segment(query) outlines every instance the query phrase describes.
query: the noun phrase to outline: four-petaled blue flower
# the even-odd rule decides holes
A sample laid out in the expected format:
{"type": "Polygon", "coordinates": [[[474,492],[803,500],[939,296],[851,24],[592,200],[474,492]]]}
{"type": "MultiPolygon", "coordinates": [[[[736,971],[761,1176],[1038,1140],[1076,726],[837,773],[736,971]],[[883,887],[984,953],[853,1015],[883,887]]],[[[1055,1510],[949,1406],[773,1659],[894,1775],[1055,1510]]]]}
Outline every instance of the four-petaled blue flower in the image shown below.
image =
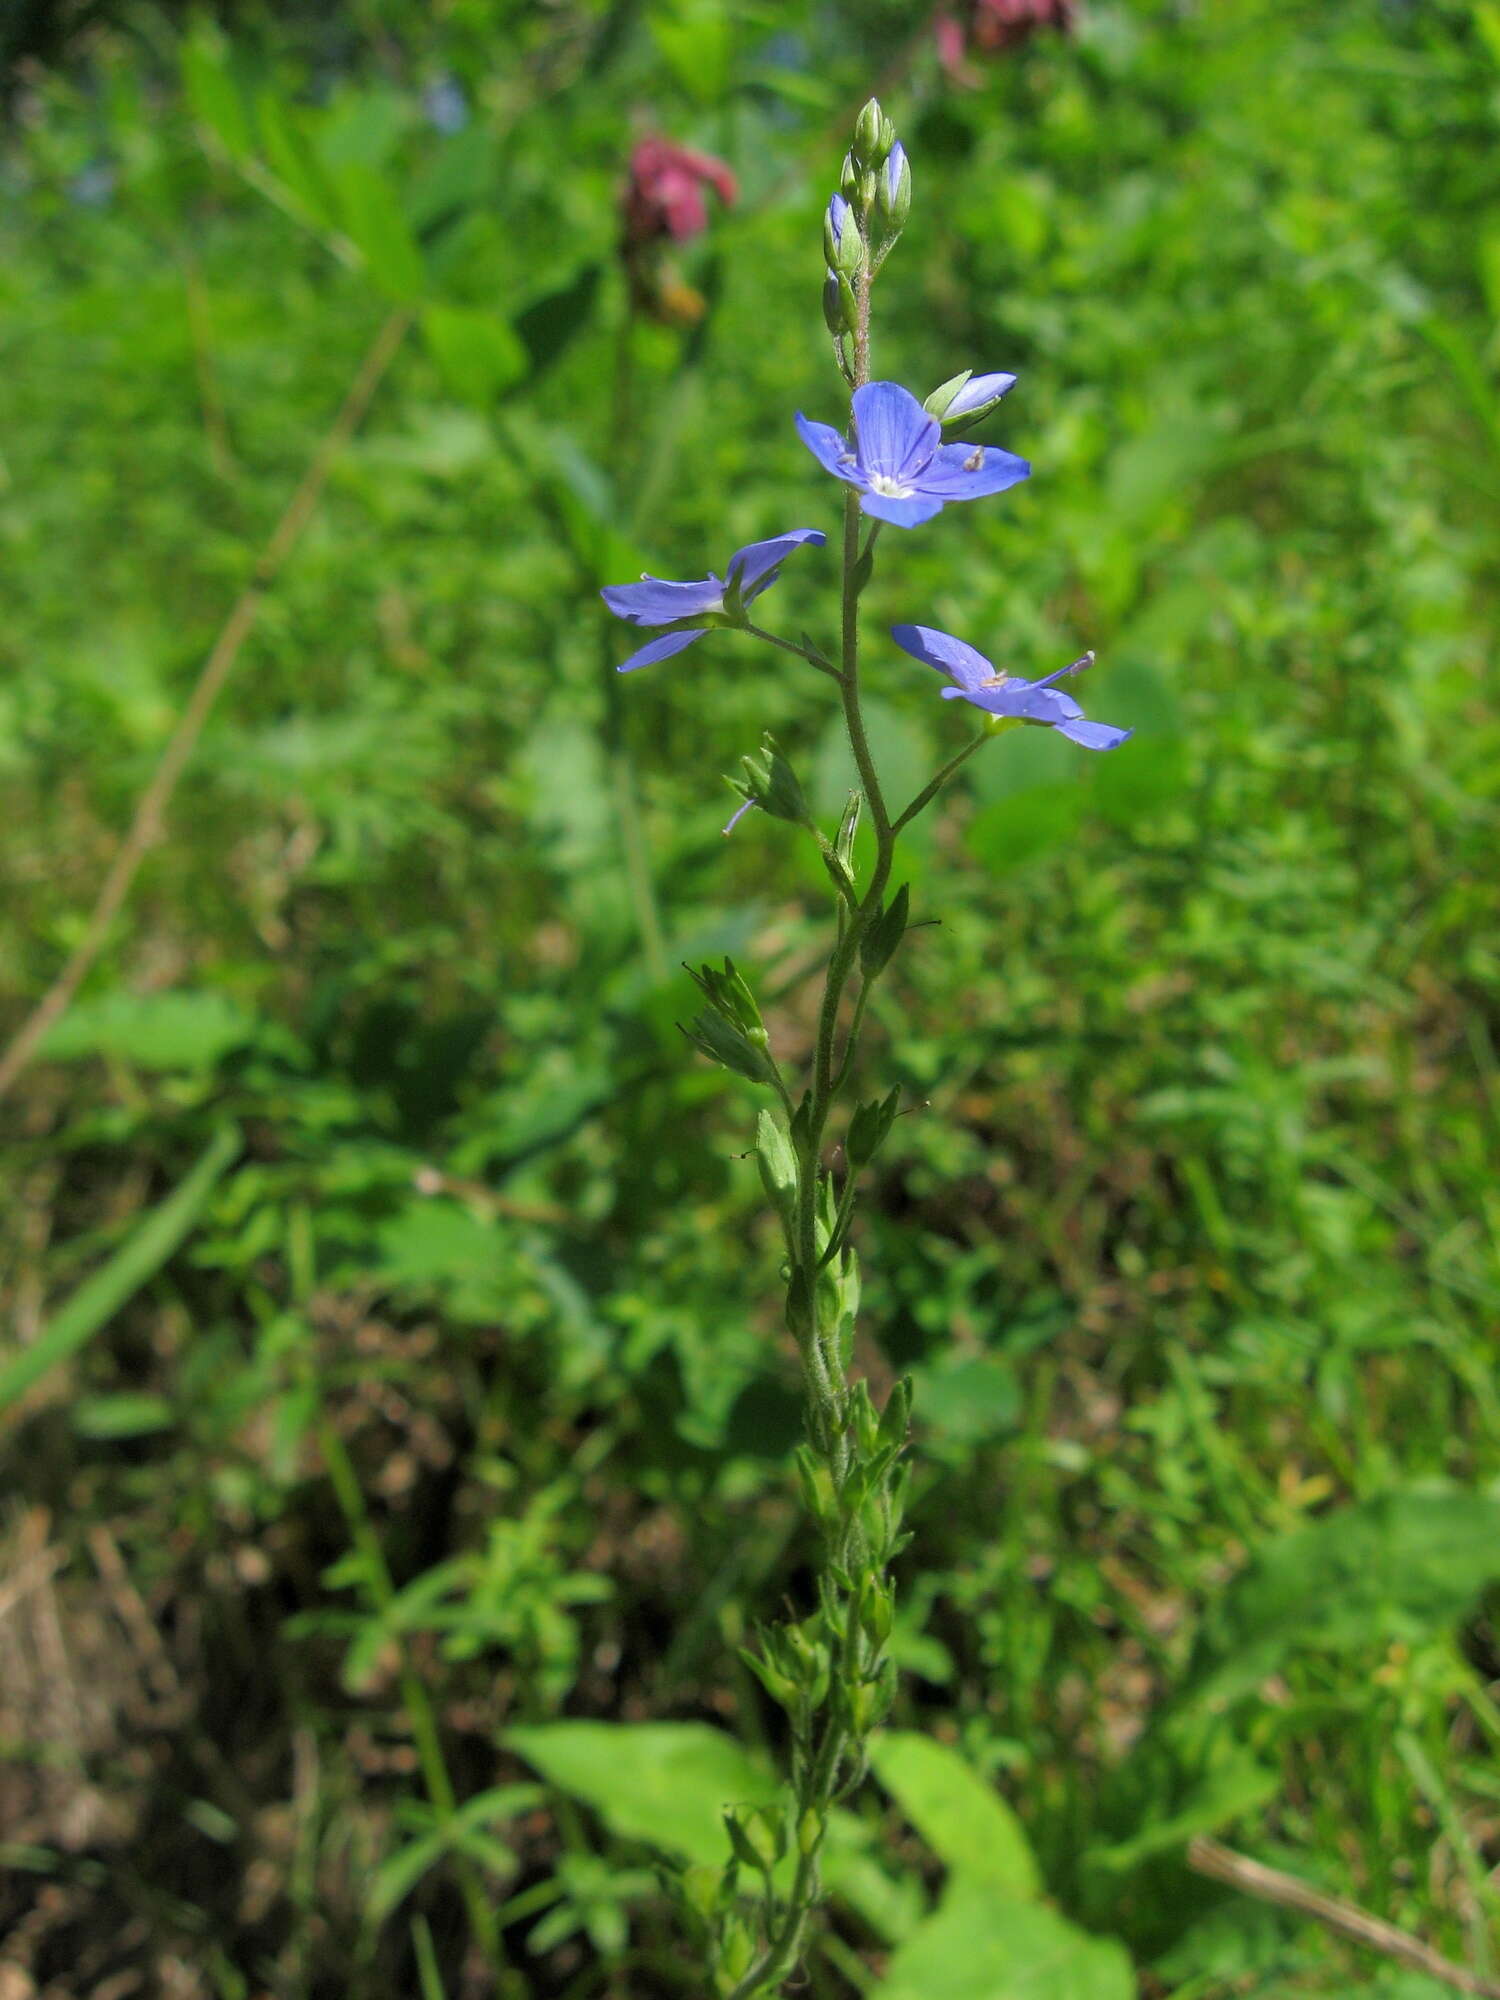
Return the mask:
{"type": "Polygon", "coordinates": [[[883,522],[910,528],[932,519],[949,502],[974,499],[1005,490],[1030,475],[1030,465],[1018,456],[992,447],[941,443],[942,427],[905,388],[889,381],[862,385],[853,395],[854,436],[848,442],[831,426],[811,421],[797,412],[796,423],[804,443],[830,473],[861,490],[860,511],[883,522]]]}
{"type": "MultiPolygon", "coordinates": [[[[827,538],[820,530],[800,529],[740,548],[730,559],[724,580],[712,574],[700,582],[675,582],[644,576],[640,583],[602,588],[601,595],[612,613],[631,624],[644,628],[677,625],[678,621],[724,615],[726,593],[735,593],[742,608],[777,580],[780,564],[793,549],[803,544],[822,545],[827,538]]],[[[630,671],[678,653],[701,638],[711,627],[706,624],[673,630],[643,646],[618,668],[618,672],[630,671]]]]}
{"type": "Polygon", "coordinates": [[[1110,750],[1118,746],[1135,732],[1085,719],[1077,702],[1052,685],[1056,680],[1083,670],[1094,661],[1091,653],[1037,682],[998,673],[990,661],[968,644],[943,631],[918,625],[893,626],[891,635],[906,652],[949,677],[953,684],[941,691],[945,699],[962,698],[990,714],[1052,726],[1071,740],[1093,750],[1110,750]]]}

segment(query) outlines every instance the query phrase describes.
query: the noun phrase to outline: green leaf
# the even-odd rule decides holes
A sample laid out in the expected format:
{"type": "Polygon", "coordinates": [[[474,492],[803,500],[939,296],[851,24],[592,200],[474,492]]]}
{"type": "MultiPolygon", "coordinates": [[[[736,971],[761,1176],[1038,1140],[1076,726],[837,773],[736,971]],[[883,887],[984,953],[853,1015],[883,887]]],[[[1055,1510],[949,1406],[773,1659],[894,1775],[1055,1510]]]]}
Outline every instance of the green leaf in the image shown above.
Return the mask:
{"type": "Polygon", "coordinates": [[[251,128],[246,108],[228,62],[225,39],[209,21],[199,20],[184,40],[182,50],[183,81],[189,106],[196,122],[214,137],[231,160],[243,160],[252,152],[251,128]]]}
{"type": "Polygon", "coordinates": [[[117,991],[76,1003],[49,1032],[41,1048],[44,1060],[66,1061],[103,1056],[149,1071],[199,1073],[211,1071],[224,1055],[255,1040],[257,1020],[228,995],[210,991],[175,991],[141,995],[117,991]]]}
{"type": "Polygon", "coordinates": [[[1023,1402],[1016,1369],[1009,1359],[1001,1355],[948,1353],[913,1369],[914,1397],[922,1425],[938,1436],[965,1445],[1012,1433],[1020,1422],[1023,1402]]]}
{"type": "Polygon", "coordinates": [[[1128,1839],[1107,1847],[1091,1847],[1086,1850],[1086,1864],[1122,1874],[1153,1856],[1181,1848],[1195,1835],[1216,1831],[1244,1813],[1254,1810],[1279,1792],[1280,1773],[1259,1762],[1249,1751],[1236,1746],[1223,1761],[1205,1772],[1187,1799],[1171,1812],[1154,1811],[1144,1817],[1140,1830],[1128,1839]]]}
{"type": "Polygon", "coordinates": [[[1003,1896],[1028,1899],[1039,1894],[1040,1878],[1026,1834],[1012,1809],[957,1751],[920,1733],[891,1731],[876,1737],[870,1758],[876,1774],[921,1837],[950,1870],[986,1884],[1003,1896]]]}
{"type": "Polygon", "coordinates": [[[1252,1566],[1231,1585],[1210,1614],[1199,1647],[1189,1691],[1199,1700],[1231,1701],[1250,1693],[1293,1652],[1309,1648],[1371,1649],[1397,1639],[1424,1638],[1463,1619],[1485,1586],[1500,1575],[1500,1502],[1469,1491],[1434,1488],[1391,1491],[1339,1511],[1259,1549],[1252,1566]]]}
{"type": "Polygon", "coordinates": [[[684,90],[699,102],[710,103],[723,96],[728,86],[733,50],[734,16],[716,0],[660,0],[648,16],[650,31],[662,58],[684,90]]]}
{"type": "Polygon", "coordinates": [[[730,1737],[702,1723],[649,1723],[630,1725],[586,1721],[521,1726],[505,1733],[504,1744],[524,1757],[560,1789],[592,1806],[616,1836],[648,1843],[694,1863],[722,1867],[728,1846],[721,1815],[727,1806],[770,1804],[780,1795],[779,1780],[730,1737]]]}
{"type": "MultiPolygon", "coordinates": [[[[781,1795],[780,1779],[730,1737],[701,1723],[622,1724],[567,1721],[518,1727],[505,1733],[504,1744],[524,1757],[561,1790],[593,1807],[614,1835],[658,1847],[692,1864],[721,1869],[730,1854],[722,1817],[725,1807],[773,1804],[781,1795]]],[[[847,1813],[833,1815],[823,1871],[829,1891],[847,1901],[878,1936],[890,1942],[908,1933],[916,1921],[920,1890],[908,1877],[894,1882],[871,1856],[868,1831],[847,1813]]],[[[788,1855],[777,1877],[784,1882],[793,1861],[788,1855]]]]}
{"type": "Polygon", "coordinates": [[[375,1243],[374,1274],[389,1288],[421,1290],[442,1299],[446,1310],[460,1321],[482,1321],[503,1310],[515,1280],[515,1251],[509,1232],[449,1199],[416,1196],[380,1225],[375,1243]]]}
{"type": "Polygon", "coordinates": [[[872,2000],[1008,2000],[1133,2000],[1138,1988],[1127,1953],[1116,1941],[1091,1936],[1042,1904],[1005,1898],[984,1880],[968,1874],[952,1882],[935,1914],[917,1927],[890,1959],[885,1978],[872,1989],[872,2000]]]}
{"type": "Polygon", "coordinates": [[[430,304],[422,314],[422,331],[450,389],[461,398],[484,407],[493,402],[503,390],[524,376],[530,366],[526,349],[509,323],[490,312],[463,307],[430,304]]]}
{"type": "Polygon", "coordinates": [[[136,1229],[124,1245],[53,1314],[38,1338],[0,1366],[0,1413],[10,1407],[43,1375],[84,1346],[174,1253],[198,1219],[219,1179],[239,1156],[243,1138],[236,1127],[222,1128],[180,1184],[136,1229]]]}
{"type": "Polygon", "coordinates": [[[412,304],[420,299],[428,283],[423,259],[394,189],[375,169],[359,161],[350,161],[330,170],[345,231],[365,260],[372,277],[381,288],[398,301],[412,304]]]}
{"type": "Polygon", "coordinates": [[[516,331],[531,356],[533,370],[539,374],[556,362],[579,332],[589,323],[603,267],[598,262],[587,264],[560,286],[534,299],[516,317],[516,331]]]}
{"type": "Polygon", "coordinates": [[[70,1414],[72,1429],[81,1436],[103,1440],[147,1435],[170,1428],[175,1420],[174,1406],[164,1397],[142,1393],[134,1393],[83,1398],[73,1405],[70,1414]]]}
{"type": "Polygon", "coordinates": [[[319,230],[335,226],[338,208],[329,182],[318,163],[296,112],[269,90],[261,92],[256,101],[256,122],[259,141],[267,165],[300,211],[303,220],[319,230]]]}

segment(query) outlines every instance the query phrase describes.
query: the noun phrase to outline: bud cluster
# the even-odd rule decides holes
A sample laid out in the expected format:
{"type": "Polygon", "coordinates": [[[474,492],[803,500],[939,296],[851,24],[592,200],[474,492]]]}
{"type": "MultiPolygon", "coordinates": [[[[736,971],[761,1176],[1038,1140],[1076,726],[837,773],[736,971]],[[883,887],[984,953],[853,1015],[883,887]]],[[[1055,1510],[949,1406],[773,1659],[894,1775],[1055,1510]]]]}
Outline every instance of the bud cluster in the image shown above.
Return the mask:
{"type": "Polygon", "coordinates": [[[831,198],[824,217],[823,244],[826,267],[822,309],[843,373],[852,376],[845,342],[856,339],[867,311],[868,288],[907,220],[911,199],[910,164],[893,124],[874,97],[860,111],[842,168],[839,189],[831,198]]]}

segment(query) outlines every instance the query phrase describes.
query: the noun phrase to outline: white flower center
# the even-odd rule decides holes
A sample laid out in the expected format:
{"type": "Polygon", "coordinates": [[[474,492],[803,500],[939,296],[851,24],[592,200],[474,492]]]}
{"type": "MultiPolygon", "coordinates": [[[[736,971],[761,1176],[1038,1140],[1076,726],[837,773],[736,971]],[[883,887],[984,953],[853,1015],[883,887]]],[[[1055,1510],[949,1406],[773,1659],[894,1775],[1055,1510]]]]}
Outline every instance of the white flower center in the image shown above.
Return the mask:
{"type": "Polygon", "coordinates": [[[899,498],[908,497],[911,489],[893,476],[877,473],[869,475],[869,487],[872,492],[883,497],[899,498]]]}

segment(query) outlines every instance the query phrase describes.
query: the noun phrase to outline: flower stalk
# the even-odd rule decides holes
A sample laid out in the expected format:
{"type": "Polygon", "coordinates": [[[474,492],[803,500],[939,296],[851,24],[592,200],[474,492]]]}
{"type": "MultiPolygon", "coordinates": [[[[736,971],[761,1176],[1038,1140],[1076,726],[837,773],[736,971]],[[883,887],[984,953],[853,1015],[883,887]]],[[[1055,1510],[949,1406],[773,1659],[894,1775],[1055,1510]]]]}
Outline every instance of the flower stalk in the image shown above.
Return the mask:
{"type": "Polygon", "coordinates": [[[986,723],[893,818],[861,710],[861,608],[883,527],[915,530],[954,503],[999,494],[1029,476],[1027,461],[997,448],[944,440],[948,428],[978,422],[999,404],[1015,377],[964,370],[922,402],[897,383],[871,380],[871,303],[874,281],[909,215],[912,170],[890,120],[873,98],[860,113],[839,183],[823,218],[823,312],[851,401],[848,435],[798,414],[797,427],[810,452],[844,487],[838,646],[788,639],[751,621],[747,611],[796,551],[824,543],[821,531],[798,528],[734,552],[723,575],[677,584],[648,576],[602,593],[617,617],[658,632],[623,663],[621,673],[665,660],[728,628],[793,656],[835,681],[858,783],[832,840],[818,825],[789,762],[770,735],[730,782],[741,803],[726,833],[751,809],[813,837],[835,888],[834,920],[808,1073],[800,1084],[783,1071],[747,982],[730,961],[692,974],[706,1004],[684,1031],[705,1055],[774,1095],[758,1117],[755,1153],[762,1182],[784,1240],[785,1321],[802,1365],[806,1437],[795,1458],[803,1505],[822,1542],[816,1604],[807,1616],[765,1629],[741,1658],[788,1721],[788,1780],[780,1805],[725,1812],[730,1858],[717,1881],[691,1870],[683,1883],[683,1909],[701,1937],[719,2000],[755,2000],[781,1991],[800,1968],[821,1896],[821,1862],[834,1806],[864,1779],[872,1734],[889,1714],[897,1679],[887,1649],[896,1607],[892,1564],[902,1548],[911,1383],[898,1381],[880,1410],[853,1366],[861,1273],[851,1235],[862,1180],[900,1115],[900,1086],[844,1111],[872,995],[910,929],[910,891],[893,885],[900,835],[995,732],[1025,723],[1052,727],[1089,750],[1113,749],[1130,732],[1091,722],[1054,683],[1089,664],[1091,654],[1036,682],[1004,674],[967,643],[923,625],[893,628],[900,648],[947,677],[942,693],[983,709],[986,723]],[[867,814],[874,848],[862,881],[854,835],[867,814]]]}

